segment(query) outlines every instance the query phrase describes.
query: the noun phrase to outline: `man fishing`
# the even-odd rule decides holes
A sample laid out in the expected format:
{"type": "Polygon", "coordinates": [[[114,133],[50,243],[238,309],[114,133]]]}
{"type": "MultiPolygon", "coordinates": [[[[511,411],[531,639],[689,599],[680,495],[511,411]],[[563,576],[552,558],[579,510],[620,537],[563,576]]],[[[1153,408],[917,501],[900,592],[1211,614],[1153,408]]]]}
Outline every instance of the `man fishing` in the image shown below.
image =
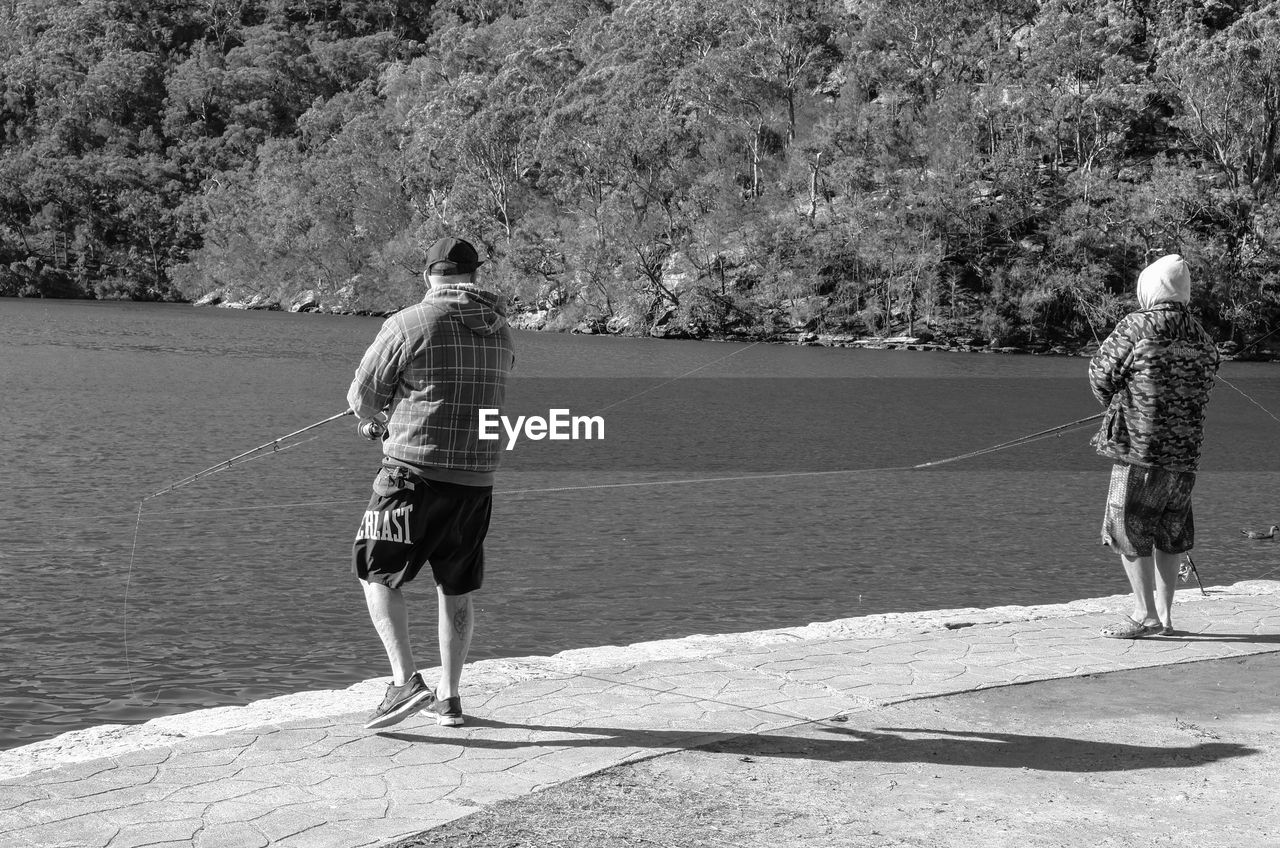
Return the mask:
{"type": "Polygon", "coordinates": [[[1102,542],[1117,550],[1134,595],[1133,613],[1126,619],[1102,630],[1104,637],[1131,639],[1173,633],[1171,610],[1181,554],[1193,549],[1194,529],[1191,499],[1203,436],[1204,412],[1220,359],[1213,341],[1188,310],[1191,282],[1188,264],[1175,253],[1157,259],[1141,272],[1137,285],[1139,310],[1124,317],[1091,360],[1088,373],[1093,393],[1106,408],[1101,429],[1093,441],[1099,453],[1114,460],[1102,531],[1102,542]]]}
{"type": "Polygon", "coordinates": [[[352,568],[361,581],[369,614],[390,661],[393,676],[383,699],[364,726],[371,729],[393,725],[421,710],[432,711],[440,725],[457,726],[463,723],[459,686],[475,623],[471,594],[481,587],[484,568],[483,544],[490,522],[494,474],[499,462],[500,442],[477,438],[480,409],[501,409],[508,375],[514,364],[514,348],[501,297],[477,287],[476,275],[481,262],[470,242],[443,237],[428,250],[425,299],[387,318],[357,368],[346,399],[365,429],[385,420],[382,463],[354,543],[352,568]],[[428,564],[437,589],[441,671],[434,691],[421,679],[411,649],[403,586],[415,579],[428,564]]]}

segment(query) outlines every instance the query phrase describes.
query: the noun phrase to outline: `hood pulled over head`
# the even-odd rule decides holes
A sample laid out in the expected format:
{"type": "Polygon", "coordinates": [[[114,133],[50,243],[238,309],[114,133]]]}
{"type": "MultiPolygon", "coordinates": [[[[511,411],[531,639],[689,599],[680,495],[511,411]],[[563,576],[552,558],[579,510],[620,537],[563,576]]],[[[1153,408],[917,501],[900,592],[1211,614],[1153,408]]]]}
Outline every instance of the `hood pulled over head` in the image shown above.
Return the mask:
{"type": "Polygon", "coordinates": [[[1169,254],[1154,261],[1143,270],[1139,276],[1137,286],[1137,296],[1140,307],[1146,309],[1163,302],[1187,304],[1190,299],[1191,280],[1189,267],[1186,261],[1178,254],[1169,254]]]}

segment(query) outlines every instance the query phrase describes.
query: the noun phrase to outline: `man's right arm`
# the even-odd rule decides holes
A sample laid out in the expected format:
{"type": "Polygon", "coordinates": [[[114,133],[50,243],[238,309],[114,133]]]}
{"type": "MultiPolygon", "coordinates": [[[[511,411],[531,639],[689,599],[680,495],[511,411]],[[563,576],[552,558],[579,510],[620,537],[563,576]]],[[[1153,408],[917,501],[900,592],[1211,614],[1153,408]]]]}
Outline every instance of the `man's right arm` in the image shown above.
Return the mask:
{"type": "Polygon", "coordinates": [[[1102,344],[1090,362],[1088,373],[1091,389],[1096,399],[1104,406],[1108,406],[1114,396],[1126,383],[1135,342],[1132,331],[1132,322],[1128,319],[1123,319],[1102,344]]]}
{"type": "Polygon", "coordinates": [[[404,335],[388,321],[383,325],[374,341],[365,352],[355,374],[347,394],[348,405],[360,419],[372,418],[385,411],[392,400],[403,367],[404,335]]]}

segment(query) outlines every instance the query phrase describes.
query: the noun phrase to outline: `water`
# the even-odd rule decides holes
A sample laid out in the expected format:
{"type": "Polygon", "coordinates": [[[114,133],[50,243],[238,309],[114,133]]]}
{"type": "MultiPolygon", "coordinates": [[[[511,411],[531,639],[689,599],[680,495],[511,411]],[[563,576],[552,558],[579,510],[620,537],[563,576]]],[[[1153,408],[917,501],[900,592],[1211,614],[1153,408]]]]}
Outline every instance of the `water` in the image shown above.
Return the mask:
{"type": "MultiPolygon", "coordinates": [[[[518,370],[510,391],[511,414],[602,413],[604,441],[521,442],[507,456],[498,491],[472,658],[547,654],[570,648],[797,625],[888,611],[1057,602],[1128,591],[1117,561],[1096,540],[1108,467],[1088,446],[1090,426],[1021,447],[924,470],[911,468],[1093,415],[1082,359],[844,350],[518,333],[518,370]]],[[[349,567],[350,543],[379,455],[346,418],[308,433],[300,446],[219,473],[139,506],[139,501],[196,471],[342,410],[353,367],[379,325],[378,319],[201,309],[178,305],[0,300],[0,578],[0,748],[95,724],[125,722],[309,689],[340,688],[388,671],[349,567]]],[[[1238,529],[1280,523],[1275,452],[1280,421],[1222,384],[1211,402],[1204,464],[1197,489],[1197,563],[1208,584],[1280,574],[1280,543],[1246,542],[1238,529]]],[[[1267,409],[1280,412],[1280,370],[1270,364],[1228,363],[1222,374],[1267,409]]],[[[434,665],[434,593],[419,588],[410,594],[420,661],[434,665]]]]}

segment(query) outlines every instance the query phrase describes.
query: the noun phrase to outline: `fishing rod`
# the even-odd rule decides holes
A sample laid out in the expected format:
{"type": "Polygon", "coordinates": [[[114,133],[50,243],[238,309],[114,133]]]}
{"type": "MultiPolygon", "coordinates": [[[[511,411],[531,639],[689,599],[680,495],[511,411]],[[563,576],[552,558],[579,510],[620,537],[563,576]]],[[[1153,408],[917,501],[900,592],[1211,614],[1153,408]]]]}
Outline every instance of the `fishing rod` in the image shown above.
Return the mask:
{"type": "Polygon", "coordinates": [[[1017,447],[1066,430],[1083,425],[1103,417],[1104,411],[1063,424],[1014,439],[986,448],[943,459],[921,463],[911,467],[915,469],[929,468],[979,456],[1013,447],[1017,447]]]}
{"type": "Polygon", "coordinates": [[[1276,327],[1262,336],[1245,345],[1232,355],[1239,357],[1238,356],[1249,350],[1276,333],[1280,331],[1280,327],[1276,327]]]}
{"type": "MultiPolygon", "coordinates": [[[[238,462],[268,449],[275,451],[281,450],[281,444],[290,439],[338,419],[354,414],[354,410],[348,409],[340,413],[333,415],[290,433],[236,455],[176,482],[165,488],[143,498],[143,502],[168,493],[218,472],[228,469],[238,462]]],[[[376,419],[371,419],[360,424],[360,433],[370,439],[380,438],[383,431],[383,424],[376,419]]]]}
{"type": "Polygon", "coordinates": [[[1207,596],[1208,594],[1204,588],[1192,557],[1188,553],[1183,555],[1183,561],[1180,563],[1178,575],[1182,582],[1186,582],[1190,576],[1194,576],[1196,582],[1202,595],[1207,596]]]}
{"type": "MultiPolygon", "coordinates": [[[[134,698],[138,698],[132,670],[129,642],[129,618],[128,614],[130,593],[144,505],[149,500],[171,492],[211,475],[229,468],[269,449],[274,453],[297,445],[281,445],[290,439],[334,421],[356,413],[351,408],[333,415],[238,454],[171,484],[165,488],[143,498],[139,501],[126,579],[122,625],[124,656],[131,692],[134,698]]],[[[361,421],[358,430],[361,435],[372,440],[380,439],[385,432],[385,423],[380,417],[361,421]]],[[[161,693],[158,689],[152,704],[159,700],[161,693]]]]}

